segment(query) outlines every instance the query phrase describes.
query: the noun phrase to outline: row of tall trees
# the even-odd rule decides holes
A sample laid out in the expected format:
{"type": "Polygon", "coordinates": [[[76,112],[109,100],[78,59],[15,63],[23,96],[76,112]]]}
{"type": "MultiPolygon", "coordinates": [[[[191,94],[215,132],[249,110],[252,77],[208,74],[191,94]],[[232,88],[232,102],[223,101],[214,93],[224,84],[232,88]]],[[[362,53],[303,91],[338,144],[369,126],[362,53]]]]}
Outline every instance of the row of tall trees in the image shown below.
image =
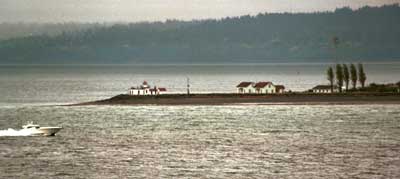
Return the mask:
{"type": "Polygon", "coordinates": [[[350,70],[346,64],[336,64],[335,69],[335,73],[333,67],[329,67],[327,70],[327,78],[330,83],[332,93],[334,90],[334,84],[336,81],[336,84],[339,90],[339,92],[343,92],[342,91],[343,86],[345,86],[345,91],[348,91],[350,82],[351,82],[353,90],[357,89],[357,80],[360,84],[362,89],[363,88],[364,88],[367,77],[364,71],[363,64],[359,63],[358,66],[357,64],[358,70],[354,64],[350,64],[350,70]]]}

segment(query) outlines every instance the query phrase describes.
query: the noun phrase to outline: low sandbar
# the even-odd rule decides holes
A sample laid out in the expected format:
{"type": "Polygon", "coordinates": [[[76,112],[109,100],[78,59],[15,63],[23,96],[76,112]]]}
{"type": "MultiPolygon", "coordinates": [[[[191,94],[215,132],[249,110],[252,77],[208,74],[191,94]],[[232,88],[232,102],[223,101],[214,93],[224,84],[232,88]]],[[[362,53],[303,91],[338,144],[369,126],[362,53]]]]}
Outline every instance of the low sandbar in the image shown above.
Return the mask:
{"type": "Polygon", "coordinates": [[[364,93],[356,94],[352,93],[350,94],[346,93],[338,94],[321,94],[299,93],[288,93],[286,94],[208,94],[193,94],[189,95],[179,94],[169,94],[154,96],[135,96],[123,94],[107,99],[89,102],[74,104],[71,106],[82,105],[223,105],[246,104],[273,105],[280,104],[309,105],[318,105],[363,104],[400,104],[400,93],[364,93]]]}

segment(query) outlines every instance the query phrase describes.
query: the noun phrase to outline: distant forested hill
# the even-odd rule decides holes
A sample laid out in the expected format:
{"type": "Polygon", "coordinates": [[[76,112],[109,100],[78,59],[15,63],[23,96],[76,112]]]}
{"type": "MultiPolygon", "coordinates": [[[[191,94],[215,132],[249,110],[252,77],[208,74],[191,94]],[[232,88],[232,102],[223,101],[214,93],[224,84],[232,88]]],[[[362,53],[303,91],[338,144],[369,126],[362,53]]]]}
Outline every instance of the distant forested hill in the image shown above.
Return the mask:
{"type": "Polygon", "coordinates": [[[174,21],[146,23],[119,24],[111,26],[97,26],[86,30],[65,32],[58,35],[41,35],[17,38],[0,41],[0,64],[27,64],[48,63],[52,64],[65,63],[75,64],[84,63],[197,63],[264,62],[301,62],[305,61],[334,62],[335,55],[341,61],[355,61],[400,60],[400,8],[398,4],[380,7],[365,7],[354,11],[348,8],[337,9],[336,12],[285,14],[260,14],[256,16],[245,16],[212,20],[192,21],[188,22],[174,21]],[[334,36],[340,40],[335,51],[333,42],[334,36]]]}
{"type": "Polygon", "coordinates": [[[97,23],[75,23],[71,22],[65,23],[24,23],[20,22],[16,23],[4,23],[0,23],[0,40],[11,39],[9,38],[25,37],[30,36],[45,35],[54,36],[62,34],[64,32],[80,31],[88,29],[93,28],[109,26],[113,24],[105,23],[101,24],[97,23]]]}

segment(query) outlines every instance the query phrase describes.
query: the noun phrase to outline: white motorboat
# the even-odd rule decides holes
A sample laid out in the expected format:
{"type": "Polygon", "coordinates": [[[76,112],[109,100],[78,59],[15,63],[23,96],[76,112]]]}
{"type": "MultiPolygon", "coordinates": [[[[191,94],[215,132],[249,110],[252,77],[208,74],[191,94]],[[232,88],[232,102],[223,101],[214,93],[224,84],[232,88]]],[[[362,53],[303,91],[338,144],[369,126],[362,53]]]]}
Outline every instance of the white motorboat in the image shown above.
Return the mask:
{"type": "Polygon", "coordinates": [[[62,129],[62,127],[41,127],[38,125],[31,122],[30,122],[26,125],[24,125],[22,126],[23,130],[30,132],[31,135],[36,136],[55,136],[56,133],[62,129]]]}

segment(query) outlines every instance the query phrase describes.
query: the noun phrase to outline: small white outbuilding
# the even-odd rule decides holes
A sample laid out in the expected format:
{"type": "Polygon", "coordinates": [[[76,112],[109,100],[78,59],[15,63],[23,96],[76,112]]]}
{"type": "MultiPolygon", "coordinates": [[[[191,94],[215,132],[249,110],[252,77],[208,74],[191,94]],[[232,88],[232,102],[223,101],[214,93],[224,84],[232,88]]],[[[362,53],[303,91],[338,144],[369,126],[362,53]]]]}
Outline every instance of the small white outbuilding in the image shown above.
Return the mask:
{"type": "MultiPolygon", "coordinates": [[[[315,86],[313,89],[312,87],[312,92],[315,93],[332,93],[332,89],[330,85],[319,85],[315,86]]],[[[339,92],[339,90],[337,86],[335,84],[333,87],[333,93],[338,92],[339,92]]]]}
{"type": "Polygon", "coordinates": [[[149,86],[147,82],[148,81],[144,81],[141,86],[135,87],[131,87],[128,92],[129,95],[160,95],[166,93],[166,88],[159,88],[155,86],[156,87],[151,88],[150,84],[149,86]]]}

